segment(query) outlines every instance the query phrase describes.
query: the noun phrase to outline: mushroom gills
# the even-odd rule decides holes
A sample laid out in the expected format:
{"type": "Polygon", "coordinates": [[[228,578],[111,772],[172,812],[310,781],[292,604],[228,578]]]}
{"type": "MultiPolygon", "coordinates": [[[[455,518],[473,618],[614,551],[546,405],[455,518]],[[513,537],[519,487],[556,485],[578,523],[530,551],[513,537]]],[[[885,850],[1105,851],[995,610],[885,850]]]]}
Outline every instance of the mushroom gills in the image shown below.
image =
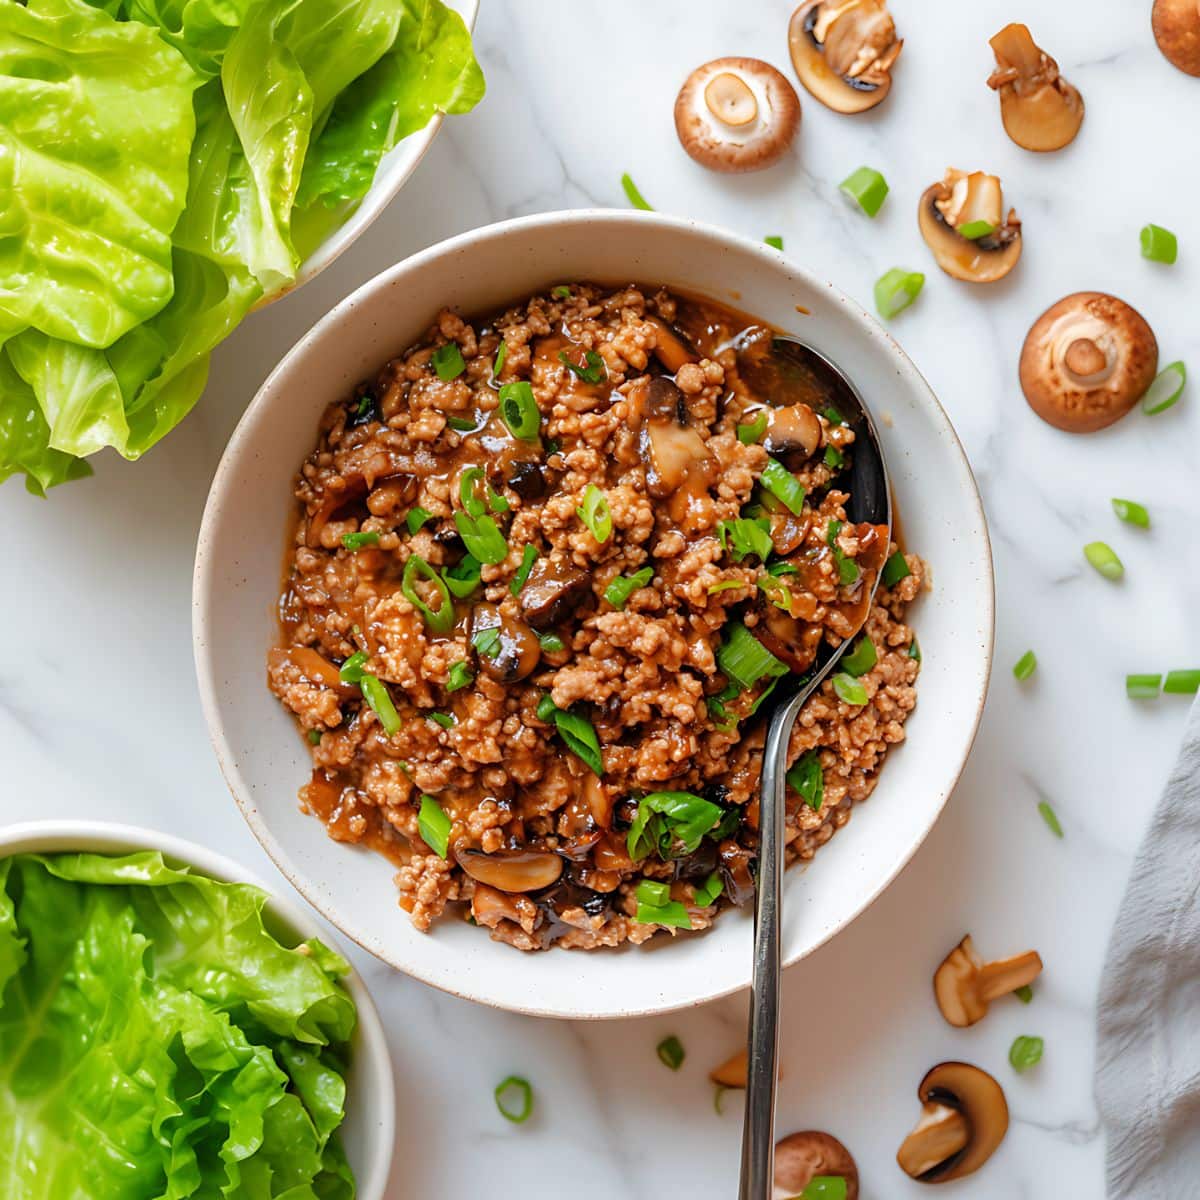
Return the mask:
{"type": "Polygon", "coordinates": [[[794,69],[805,88],[828,108],[841,113],[862,112],[882,102],[890,89],[892,67],[904,43],[895,36],[895,25],[884,0],[807,0],[794,11],[789,26],[789,47],[794,69]]]}
{"type": "Polygon", "coordinates": [[[1035,44],[1027,26],[1012,22],[989,40],[998,65],[986,82],[999,94],[1002,120],[1006,132],[1013,142],[1030,151],[1049,152],[1062,148],[1077,136],[1084,114],[1084,105],[1079,91],[1060,76],[1056,61],[1035,44]]]}

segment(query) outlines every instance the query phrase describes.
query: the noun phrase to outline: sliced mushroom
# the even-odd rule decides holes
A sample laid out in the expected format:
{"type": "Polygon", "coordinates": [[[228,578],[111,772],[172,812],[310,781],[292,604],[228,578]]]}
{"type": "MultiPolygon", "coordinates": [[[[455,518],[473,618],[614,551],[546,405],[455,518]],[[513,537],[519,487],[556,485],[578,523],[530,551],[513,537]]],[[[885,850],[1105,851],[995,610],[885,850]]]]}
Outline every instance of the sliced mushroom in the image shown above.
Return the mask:
{"type": "Polygon", "coordinates": [[[899,1148],[897,1160],[902,1169],[913,1178],[926,1183],[940,1183],[962,1178],[978,1170],[999,1146],[1007,1131],[1009,1120],[1007,1104],[1001,1087],[991,1075],[972,1065],[960,1062],[945,1062],[931,1069],[921,1082],[917,1094],[923,1106],[923,1116],[899,1148]]]}
{"type": "Polygon", "coordinates": [[[710,1072],[709,1077],[712,1082],[720,1086],[733,1089],[745,1089],[747,1085],[748,1073],[748,1050],[744,1047],[710,1072]]]}
{"type": "Polygon", "coordinates": [[[767,428],[762,440],[762,445],[771,455],[796,452],[808,457],[815,453],[820,444],[821,436],[821,425],[813,410],[806,404],[801,403],[766,410],[768,418],[767,428]]]}
{"type": "Polygon", "coordinates": [[[732,905],[740,906],[746,903],[754,894],[755,882],[750,868],[755,856],[751,850],[731,838],[719,843],[718,850],[721,876],[725,884],[724,895],[732,905]]]}
{"type": "Polygon", "coordinates": [[[1035,44],[1025,24],[1014,23],[1006,26],[989,40],[998,64],[988,79],[988,86],[999,92],[1003,125],[1010,139],[1020,146],[1031,151],[1046,152],[1057,150],[1071,142],[1078,133],[1084,114],[1084,105],[1078,90],[1060,76],[1056,61],[1035,44]]]}
{"type": "Polygon", "coordinates": [[[712,476],[714,464],[704,440],[696,430],[672,420],[666,421],[648,421],[643,431],[641,447],[646,467],[646,484],[649,495],[657,499],[669,497],[683,489],[694,478],[707,480],[712,476]]]}
{"type": "Polygon", "coordinates": [[[1043,420],[1066,432],[1083,433],[1102,429],[1125,415],[1148,389],[1157,372],[1158,348],[1153,332],[1138,312],[1120,299],[1104,293],[1082,292],[1067,296],[1045,311],[1032,326],[1023,346],[1019,368],[1021,387],[1030,406],[1043,420]]]}
{"type": "Polygon", "coordinates": [[[927,188],[919,203],[919,228],[939,267],[952,277],[968,282],[991,283],[1007,275],[1019,260],[1022,248],[1021,224],[1012,208],[1004,218],[1002,192],[999,178],[982,172],[966,173],[949,167],[942,181],[927,188]]]}
{"type": "Polygon", "coordinates": [[[587,573],[557,556],[543,556],[536,559],[518,599],[525,621],[536,630],[545,630],[569,617],[577,605],[590,592],[590,581],[587,573]]]}
{"type": "Polygon", "coordinates": [[[886,97],[891,85],[891,70],[904,42],[896,38],[894,22],[883,0],[806,0],[794,12],[789,25],[789,45],[792,62],[801,83],[817,100],[839,113],[858,113],[874,107],[886,97]]]}
{"type": "Polygon", "coordinates": [[[503,683],[511,683],[527,677],[537,666],[542,651],[536,635],[525,621],[505,615],[497,605],[489,603],[477,603],[472,609],[470,621],[470,639],[475,646],[480,669],[491,678],[503,683]],[[479,646],[479,634],[489,630],[496,630],[498,635],[479,646]]]}
{"type": "Polygon", "coordinates": [[[541,464],[528,460],[519,460],[512,463],[508,472],[507,484],[514,493],[525,500],[534,500],[543,497],[547,490],[547,482],[544,468],[541,464]]]}
{"type": "Polygon", "coordinates": [[[461,869],[478,882],[506,893],[515,894],[539,891],[556,883],[563,872],[563,858],[554,852],[530,850],[505,850],[488,853],[474,849],[455,849],[455,857],[461,869]]]}
{"type": "Polygon", "coordinates": [[[275,671],[285,664],[300,672],[302,682],[333,690],[343,699],[353,696],[357,690],[355,686],[344,683],[341,679],[339,668],[311,647],[291,646],[286,648],[276,647],[268,651],[268,667],[275,671]]]}
{"type": "Polygon", "coordinates": [[[674,113],[677,134],[685,151],[701,165],[720,172],[744,172],[769,167],[783,155],[796,135],[801,115],[800,102],[793,87],[779,71],[767,63],[754,58],[728,57],[708,62],[691,73],[677,96],[674,113]]]}
{"type": "Polygon", "coordinates": [[[859,1189],[858,1171],[854,1159],[846,1148],[838,1139],[827,1133],[819,1131],[801,1131],[780,1139],[776,1144],[774,1152],[774,1200],[786,1200],[800,1196],[816,1177],[840,1177],[846,1180],[845,1200],[857,1200],[859,1189]]]}
{"type": "Polygon", "coordinates": [[[791,616],[762,595],[757,602],[759,621],[750,629],[764,647],[788,666],[791,671],[801,674],[812,665],[824,634],[823,626],[791,616]]]}
{"type": "Polygon", "coordinates": [[[1200,76],[1200,2],[1196,0],[1155,0],[1152,12],[1152,28],[1157,45],[1167,60],[1180,70],[1192,76],[1200,76]]]}
{"type": "Polygon", "coordinates": [[[968,934],[946,957],[935,972],[933,982],[936,1000],[941,1013],[952,1026],[961,1027],[973,1025],[986,1015],[990,1002],[1029,984],[1042,972],[1042,961],[1035,951],[985,964],[974,949],[972,938],[968,934]]]}
{"type": "Polygon", "coordinates": [[[656,342],[653,352],[660,362],[669,372],[676,373],[683,364],[696,362],[698,357],[682,334],[658,317],[651,316],[645,319],[656,329],[656,342]]]}

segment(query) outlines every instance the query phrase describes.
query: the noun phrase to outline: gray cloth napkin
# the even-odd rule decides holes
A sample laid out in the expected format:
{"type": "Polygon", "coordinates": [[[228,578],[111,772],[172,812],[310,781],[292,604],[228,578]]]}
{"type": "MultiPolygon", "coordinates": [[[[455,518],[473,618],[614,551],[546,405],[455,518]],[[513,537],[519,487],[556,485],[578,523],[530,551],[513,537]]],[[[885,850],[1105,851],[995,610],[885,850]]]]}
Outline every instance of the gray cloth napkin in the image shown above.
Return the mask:
{"type": "Polygon", "coordinates": [[[1197,1200],[1200,1196],[1200,699],[1191,710],[1180,755],[1138,854],[1111,938],[1100,990],[1097,1023],[1096,1097],[1107,1134],[1107,1179],[1109,1200],[1197,1200]]]}

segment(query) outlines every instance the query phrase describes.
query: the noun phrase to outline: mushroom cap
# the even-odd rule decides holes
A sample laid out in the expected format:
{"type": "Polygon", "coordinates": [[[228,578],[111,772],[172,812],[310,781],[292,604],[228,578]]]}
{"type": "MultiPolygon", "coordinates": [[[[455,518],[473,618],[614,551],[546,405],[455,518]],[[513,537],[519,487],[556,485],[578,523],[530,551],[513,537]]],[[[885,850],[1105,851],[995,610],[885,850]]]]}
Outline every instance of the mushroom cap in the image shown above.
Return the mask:
{"type": "Polygon", "coordinates": [[[1158,354],[1156,338],[1146,321],[1129,305],[1114,296],[1097,292],[1078,292],[1065,297],[1042,313],[1028,333],[1021,353],[1019,371],[1021,386],[1029,405],[1044,420],[1065,432],[1084,433],[1103,429],[1127,413],[1150,386],[1157,372],[1158,354]]]}
{"type": "Polygon", "coordinates": [[[1037,46],[1025,24],[1014,23],[1005,27],[990,40],[998,65],[988,80],[988,85],[998,91],[1004,128],[1011,140],[1023,148],[1037,152],[1054,152],[1071,142],[1078,133],[1084,114],[1083,100],[1077,89],[1060,76],[1056,61],[1037,46]]]}
{"type": "Polygon", "coordinates": [[[886,0],[843,0],[827,7],[843,10],[826,29],[818,30],[826,0],[805,0],[794,12],[789,23],[789,48],[794,69],[803,86],[819,101],[834,111],[846,114],[863,112],[879,104],[889,94],[891,83],[890,69],[900,52],[904,41],[896,39],[894,24],[886,6],[886,0]],[[823,35],[824,41],[817,41],[818,31],[823,35]]]}
{"type": "Polygon", "coordinates": [[[477,881],[503,892],[512,894],[539,891],[554,884],[562,874],[564,863],[562,857],[555,852],[532,850],[502,850],[489,853],[474,849],[455,849],[455,858],[463,871],[477,881]]]}
{"type": "Polygon", "coordinates": [[[762,60],[745,57],[725,57],[706,63],[692,72],[679,91],[674,110],[676,130],[684,150],[701,165],[722,172],[745,172],[769,167],[785,153],[798,131],[801,114],[800,100],[791,84],[777,69],[762,60]]]}
{"type": "Polygon", "coordinates": [[[1155,0],[1152,12],[1152,29],[1158,47],[1169,62],[1180,70],[1192,76],[1200,76],[1200,4],[1195,0],[1155,0]]]}
{"type": "MultiPolygon", "coordinates": [[[[962,1178],[977,1171],[994,1152],[1006,1134],[1009,1122],[1009,1112],[1003,1091],[992,1075],[968,1063],[952,1061],[938,1064],[926,1074],[918,1088],[918,1096],[926,1110],[917,1129],[937,1130],[941,1120],[934,1121],[934,1109],[950,1109],[962,1114],[969,1128],[966,1144],[938,1164],[925,1170],[918,1178],[921,1182],[940,1183],[962,1178]]],[[[946,1148],[951,1149],[957,1140],[951,1128],[942,1140],[946,1148]]],[[[901,1152],[912,1147],[907,1138],[901,1152]]]]}
{"type": "Polygon", "coordinates": [[[859,1183],[856,1163],[846,1147],[835,1137],[822,1131],[800,1131],[780,1139],[775,1146],[774,1169],[774,1200],[788,1200],[802,1193],[815,1176],[838,1176],[846,1179],[846,1200],[857,1200],[859,1183]]]}
{"type": "Polygon", "coordinates": [[[994,235],[979,239],[967,239],[947,223],[936,202],[946,195],[944,183],[936,183],[927,188],[920,198],[918,213],[919,228],[939,267],[952,277],[966,282],[989,283],[997,281],[1007,275],[1020,259],[1023,245],[1020,224],[1011,210],[1005,224],[994,235]]]}

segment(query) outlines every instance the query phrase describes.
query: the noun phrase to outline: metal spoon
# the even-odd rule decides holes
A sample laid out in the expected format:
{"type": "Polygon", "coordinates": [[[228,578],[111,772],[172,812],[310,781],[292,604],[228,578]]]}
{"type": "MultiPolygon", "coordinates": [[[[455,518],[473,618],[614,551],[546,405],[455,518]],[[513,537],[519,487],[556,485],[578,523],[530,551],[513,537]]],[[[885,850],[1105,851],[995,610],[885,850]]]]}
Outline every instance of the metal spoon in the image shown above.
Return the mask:
{"type": "MultiPolygon", "coordinates": [[[[771,1200],[773,1189],[773,1159],[779,1040],[781,887],[783,870],[786,756],[792,728],[801,707],[833,669],[852,638],[833,647],[823,642],[816,661],[807,673],[783,677],[765,704],[769,720],[761,773],[758,870],[756,884],[753,971],[748,1040],[748,1070],[739,1200],[771,1200]]],[[[804,402],[817,411],[832,408],[856,434],[843,489],[848,491],[847,515],[853,520],[892,527],[890,488],[882,449],[870,412],[845,374],[823,355],[793,338],[776,335],[766,358],[759,357],[744,372],[754,391],[776,406],[804,402]]],[[[881,571],[870,585],[872,601],[881,571]]]]}

